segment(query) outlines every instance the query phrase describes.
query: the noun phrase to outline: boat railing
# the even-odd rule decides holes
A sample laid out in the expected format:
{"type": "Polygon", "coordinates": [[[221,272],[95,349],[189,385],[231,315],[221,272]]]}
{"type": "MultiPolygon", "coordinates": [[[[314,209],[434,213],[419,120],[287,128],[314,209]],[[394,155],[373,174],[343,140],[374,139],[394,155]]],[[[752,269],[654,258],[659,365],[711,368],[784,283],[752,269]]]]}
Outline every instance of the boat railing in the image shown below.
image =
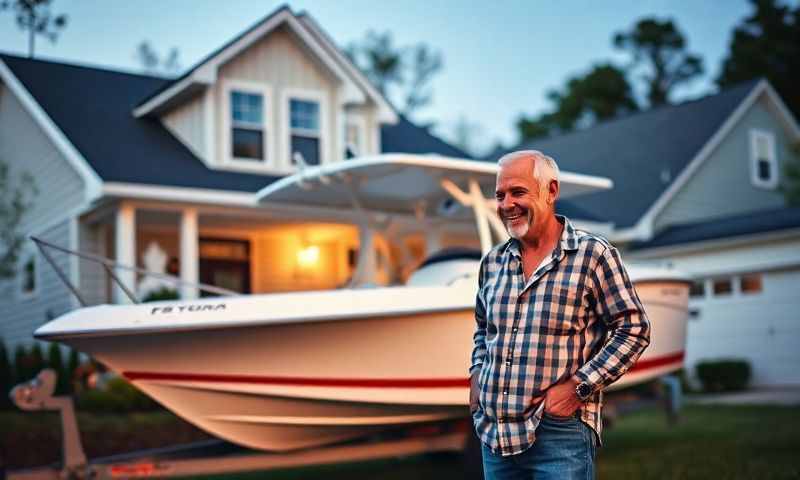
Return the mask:
{"type": "Polygon", "coordinates": [[[80,304],[84,307],[94,303],[87,300],[86,296],[81,293],[79,285],[75,285],[51,255],[51,250],[63,253],[101,266],[113,284],[117,285],[126,297],[133,303],[138,304],[143,302],[132,289],[132,285],[127,285],[120,277],[118,273],[122,271],[133,272],[143,277],[152,277],[177,287],[188,287],[215,295],[228,296],[240,295],[241,293],[212,285],[201,283],[189,282],[170,274],[155,272],[134,266],[122,264],[116,261],[103,256],[70,249],[49,242],[34,236],[29,237],[35,244],[44,258],[54,271],[60,280],[76,298],[80,304]]]}

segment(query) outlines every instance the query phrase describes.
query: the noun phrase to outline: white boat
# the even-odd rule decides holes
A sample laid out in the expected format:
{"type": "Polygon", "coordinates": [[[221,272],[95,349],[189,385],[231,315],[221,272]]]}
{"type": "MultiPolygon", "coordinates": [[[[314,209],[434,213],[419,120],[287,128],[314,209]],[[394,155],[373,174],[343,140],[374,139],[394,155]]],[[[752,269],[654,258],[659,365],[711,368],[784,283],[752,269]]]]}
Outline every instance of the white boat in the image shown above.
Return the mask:
{"type": "MultiPolygon", "coordinates": [[[[34,332],[38,339],[65,343],[100,360],[173,412],[215,436],[254,449],[282,451],[327,444],[387,429],[468,417],[468,370],[474,327],[474,304],[478,259],[457,257],[424,265],[404,286],[222,297],[130,305],[106,305],[77,309],[50,322],[34,332]]],[[[481,191],[493,190],[497,165],[434,157],[385,156],[314,168],[274,183],[259,193],[260,200],[314,204],[363,210],[366,226],[375,219],[374,209],[391,212],[401,208],[414,208],[419,200],[438,201],[450,195],[461,204],[473,208],[484,252],[492,245],[490,225],[498,236],[505,234],[481,191]]],[[[652,344],[632,369],[611,387],[620,388],[649,380],[682,367],[686,335],[688,284],[683,276],[671,270],[632,267],[628,270],[652,322],[652,344]]],[[[562,197],[611,186],[608,180],[562,172],[562,197]]],[[[370,235],[363,235],[356,281],[369,284],[369,268],[375,257],[369,252],[370,235]]]]}

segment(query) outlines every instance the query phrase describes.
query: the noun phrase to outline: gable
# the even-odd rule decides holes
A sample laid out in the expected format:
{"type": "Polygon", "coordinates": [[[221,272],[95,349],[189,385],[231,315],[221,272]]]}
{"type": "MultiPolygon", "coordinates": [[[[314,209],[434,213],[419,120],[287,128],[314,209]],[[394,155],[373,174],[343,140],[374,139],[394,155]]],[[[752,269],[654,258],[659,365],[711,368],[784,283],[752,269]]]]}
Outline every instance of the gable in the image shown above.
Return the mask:
{"type": "Polygon", "coordinates": [[[754,185],[751,161],[751,131],[766,132],[774,136],[779,180],[786,164],[790,159],[798,160],[798,155],[791,150],[792,137],[770,106],[767,97],[763,94],[746,111],[722,140],[655,218],[654,227],[656,233],[671,225],[694,222],[780,208],[786,204],[784,198],[778,189],[765,188],[754,185]]]}
{"type": "Polygon", "coordinates": [[[610,178],[614,183],[613,190],[589,194],[570,201],[593,217],[614,223],[616,229],[633,227],[670,186],[686,167],[698,154],[747,96],[753,91],[758,82],[752,81],[701,99],[676,105],[669,105],[601,123],[589,129],[545,139],[537,139],[522,145],[517,149],[537,149],[553,157],[563,170],[610,178]]]}

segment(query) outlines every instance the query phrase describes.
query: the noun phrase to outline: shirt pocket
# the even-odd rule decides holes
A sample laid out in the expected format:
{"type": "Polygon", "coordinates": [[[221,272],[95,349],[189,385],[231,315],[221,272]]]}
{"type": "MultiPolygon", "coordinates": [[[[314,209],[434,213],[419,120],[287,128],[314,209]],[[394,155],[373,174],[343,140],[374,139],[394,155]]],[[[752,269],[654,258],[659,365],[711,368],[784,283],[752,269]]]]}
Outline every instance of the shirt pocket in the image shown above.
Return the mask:
{"type": "Polygon", "coordinates": [[[543,324],[552,334],[571,334],[583,330],[586,326],[591,309],[591,295],[589,290],[577,282],[559,281],[549,281],[543,286],[541,306],[537,309],[543,324]]]}

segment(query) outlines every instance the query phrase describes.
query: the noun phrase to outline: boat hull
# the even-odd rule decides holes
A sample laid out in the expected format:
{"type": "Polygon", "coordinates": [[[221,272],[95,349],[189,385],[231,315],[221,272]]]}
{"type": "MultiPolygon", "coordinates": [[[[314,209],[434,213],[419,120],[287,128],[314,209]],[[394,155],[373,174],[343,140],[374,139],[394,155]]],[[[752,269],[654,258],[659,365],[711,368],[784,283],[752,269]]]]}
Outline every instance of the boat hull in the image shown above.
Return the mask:
{"type": "MultiPolygon", "coordinates": [[[[326,444],[392,428],[467,417],[469,382],[467,376],[474,329],[474,310],[466,296],[475,295],[465,287],[463,305],[423,312],[345,317],[287,322],[249,322],[227,327],[214,322],[207,328],[195,325],[171,329],[147,328],[57,335],[52,328],[48,335],[95,357],[181,417],[216,436],[250,448],[275,451],[283,451],[326,444]]],[[[633,368],[609,388],[616,389],[647,381],[682,367],[686,330],[688,287],[680,282],[642,281],[636,286],[652,324],[651,345],[633,368]]],[[[240,299],[225,299],[227,314],[236,311],[237,302],[248,302],[248,310],[259,304],[258,295],[240,299]]],[[[102,315],[129,313],[133,309],[143,312],[164,307],[108,306],[102,315]]],[[[435,295],[439,288],[417,290],[435,295]]],[[[287,302],[300,298],[285,294],[287,302]]]]}

